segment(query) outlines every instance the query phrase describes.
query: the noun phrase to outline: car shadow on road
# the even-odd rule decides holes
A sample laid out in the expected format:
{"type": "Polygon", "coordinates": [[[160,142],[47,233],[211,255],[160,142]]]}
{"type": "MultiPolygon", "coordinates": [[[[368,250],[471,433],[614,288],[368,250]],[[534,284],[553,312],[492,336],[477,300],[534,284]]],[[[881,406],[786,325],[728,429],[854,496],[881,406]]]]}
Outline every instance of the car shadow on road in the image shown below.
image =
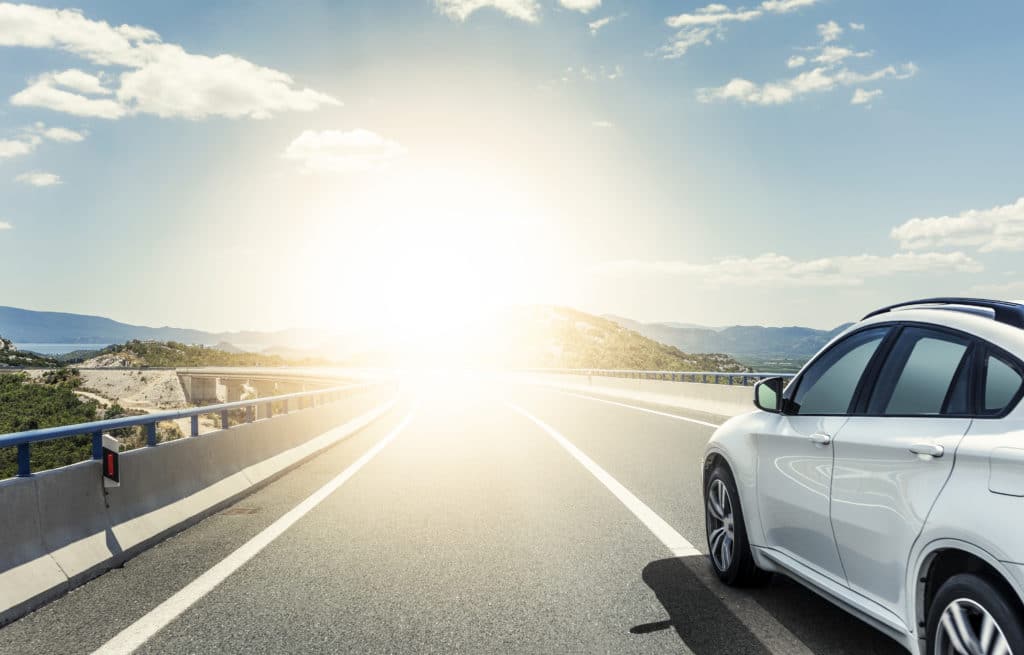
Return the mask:
{"type": "MultiPolygon", "coordinates": [[[[689,648],[698,655],[714,653],[765,653],[769,652],[743,623],[693,571],[693,566],[708,566],[705,557],[699,561],[668,558],[652,562],[644,568],[642,576],[670,617],[635,626],[630,629],[633,634],[642,635],[672,628],[689,648]]],[[[905,652],[896,642],[788,578],[777,574],[768,585],[743,590],[814,653],[842,655],[873,654],[901,654],[905,652]]]]}
{"type": "Polygon", "coordinates": [[[642,635],[672,628],[695,655],[709,655],[718,653],[739,654],[764,654],[769,652],[760,642],[698,578],[681,558],[668,558],[652,562],[645,567],[642,574],[643,580],[652,590],[666,611],[669,618],[635,626],[630,629],[631,634],[642,635]]]}

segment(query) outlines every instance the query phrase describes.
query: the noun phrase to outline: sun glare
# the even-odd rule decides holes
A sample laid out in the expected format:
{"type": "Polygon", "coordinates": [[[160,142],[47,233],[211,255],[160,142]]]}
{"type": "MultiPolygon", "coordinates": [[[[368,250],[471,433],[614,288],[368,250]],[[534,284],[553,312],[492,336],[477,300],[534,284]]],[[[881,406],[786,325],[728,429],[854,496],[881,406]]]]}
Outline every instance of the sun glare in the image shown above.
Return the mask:
{"type": "Polygon", "coordinates": [[[306,251],[318,253],[323,283],[314,290],[319,302],[326,300],[329,320],[338,330],[357,324],[381,347],[401,350],[405,358],[471,351],[502,308],[543,297],[557,260],[558,244],[545,217],[530,207],[528,200],[479,175],[443,171],[424,171],[391,178],[389,184],[364,191],[356,204],[345,200],[336,210],[334,234],[306,251]]]}

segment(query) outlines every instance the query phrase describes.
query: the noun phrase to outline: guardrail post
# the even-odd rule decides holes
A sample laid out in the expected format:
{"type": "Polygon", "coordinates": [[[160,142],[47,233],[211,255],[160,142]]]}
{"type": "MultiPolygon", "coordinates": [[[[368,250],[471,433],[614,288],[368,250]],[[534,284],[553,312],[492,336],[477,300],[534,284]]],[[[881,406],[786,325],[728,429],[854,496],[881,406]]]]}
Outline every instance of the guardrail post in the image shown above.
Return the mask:
{"type": "Polygon", "coordinates": [[[227,429],[230,427],[229,418],[229,414],[228,410],[222,410],[220,413],[221,429],[227,429]]]}
{"type": "Polygon", "coordinates": [[[190,418],[191,437],[199,436],[199,415],[195,415],[190,418]]]}
{"type": "Polygon", "coordinates": [[[254,418],[254,409],[252,405],[250,405],[245,407],[245,419],[247,423],[253,422],[254,418]]]}
{"type": "Polygon", "coordinates": [[[147,446],[152,447],[157,446],[157,424],[154,422],[146,425],[147,446]]]}
{"type": "Polygon", "coordinates": [[[91,449],[92,453],[92,459],[97,460],[102,459],[102,431],[97,431],[92,434],[92,445],[91,449]]]}
{"type": "Polygon", "coordinates": [[[30,451],[30,445],[27,443],[22,443],[17,446],[17,477],[27,477],[31,476],[30,451]]]}

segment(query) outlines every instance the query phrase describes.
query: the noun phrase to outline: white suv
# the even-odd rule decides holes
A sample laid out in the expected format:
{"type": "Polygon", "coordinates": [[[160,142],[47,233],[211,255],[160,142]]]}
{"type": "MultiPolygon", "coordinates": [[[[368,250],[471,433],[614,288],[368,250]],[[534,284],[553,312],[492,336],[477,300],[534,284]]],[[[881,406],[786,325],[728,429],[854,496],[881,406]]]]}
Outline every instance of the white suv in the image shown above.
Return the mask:
{"type": "Polygon", "coordinates": [[[706,519],[711,564],[721,580],[730,585],[757,584],[773,572],[784,573],[898,640],[912,653],[1024,654],[1024,403],[1024,305],[998,301],[938,297],[878,309],[836,337],[784,387],[782,378],[763,380],[755,388],[755,412],[735,417],[720,427],[709,442],[703,464],[706,519]]]}

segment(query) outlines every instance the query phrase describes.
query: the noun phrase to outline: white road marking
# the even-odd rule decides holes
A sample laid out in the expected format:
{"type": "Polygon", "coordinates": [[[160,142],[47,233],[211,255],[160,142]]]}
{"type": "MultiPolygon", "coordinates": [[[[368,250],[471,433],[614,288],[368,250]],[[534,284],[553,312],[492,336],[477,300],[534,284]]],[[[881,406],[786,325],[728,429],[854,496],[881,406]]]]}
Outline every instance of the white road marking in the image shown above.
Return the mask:
{"type": "Polygon", "coordinates": [[[560,433],[522,408],[506,400],[507,405],[536,424],[566,450],[595,477],[603,484],[677,557],[701,556],[700,552],[688,541],[651,509],[560,433]]]}
{"type": "MultiPolygon", "coordinates": [[[[508,406],[537,425],[567,451],[605,486],[677,557],[689,568],[706,588],[713,593],[760,642],[773,654],[786,655],[813,655],[812,651],[754,599],[742,592],[722,584],[710,569],[705,556],[663,519],[560,433],[546,423],[510,401],[505,401],[508,406]]],[[[625,405],[639,410],[662,414],[651,410],[625,405]]],[[[670,414],[665,415],[690,420],[670,414]]]]}
{"type": "Polygon", "coordinates": [[[342,472],[227,557],[97,649],[93,654],[112,655],[131,654],[212,590],[338,489],[400,434],[411,422],[416,412],[415,406],[406,417],[388,434],[342,472]]]}
{"type": "Polygon", "coordinates": [[[604,399],[582,394],[559,390],[559,393],[617,406],[625,407],[639,411],[693,423],[713,428],[717,428],[721,425],[713,423],[679,415],[650,409],[643,407],[604,399]]]}

